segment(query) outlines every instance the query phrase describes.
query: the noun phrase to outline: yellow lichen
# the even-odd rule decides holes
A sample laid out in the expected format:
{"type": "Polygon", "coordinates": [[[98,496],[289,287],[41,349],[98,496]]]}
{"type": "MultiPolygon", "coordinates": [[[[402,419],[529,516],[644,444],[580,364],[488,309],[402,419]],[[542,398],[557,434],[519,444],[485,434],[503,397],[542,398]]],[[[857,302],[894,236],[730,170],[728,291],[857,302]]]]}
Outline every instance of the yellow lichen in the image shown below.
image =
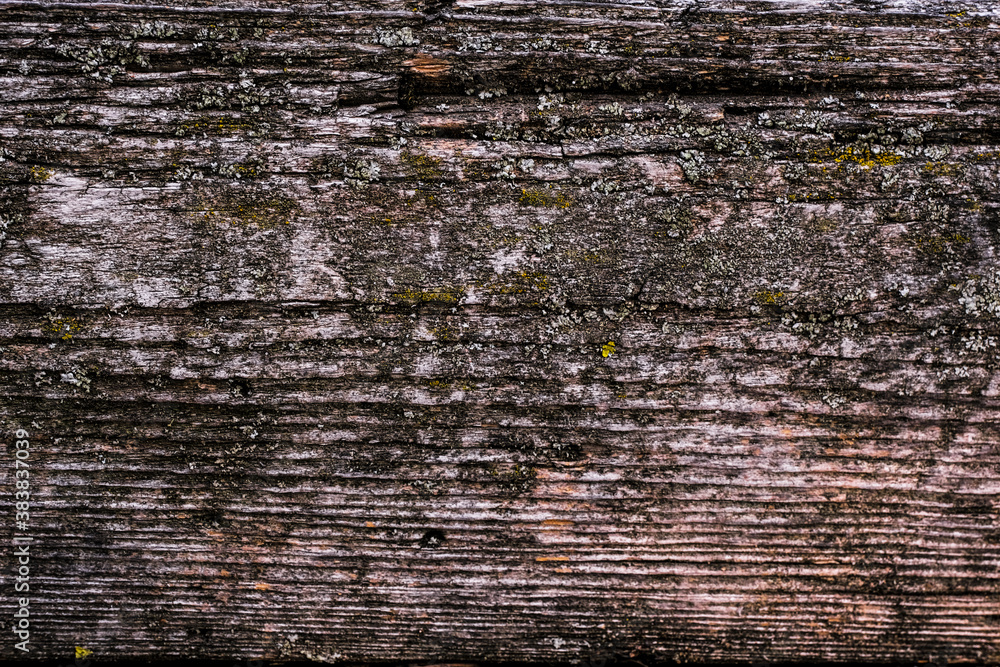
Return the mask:
{"type": "Polygon", "coordinates": [[[35,165],[30,168],[30,174],[33,181],[38,182],[43,182],[48,180],[54,173],[54,171],[40,166],[35,165]]]}
{"type": "Polygon", "coordinates": [[[919,250],[924,252],[937,254],[943,252],[951,246],[959,245],[963,245],[970,242],[970,238],[958,233],[951,235],[935,235],[923,237],[919,236],[909,236],[908,241],[919,250]]]}
{"type": "Polygon", "coordinates": [[[211,224],[226,224],[244,227],[252,225],[261,229],[272,229],[278,226],[290,224],[292,216],[298,207],[294,200],[284,197],[277,197],[262,195],[241,195],[234,197],[222,197],[216,205],[201,212],[201,221],[211,224]]]}
{"type": "Polygon", "coordinates": [[[57,336],[62,340],[68,341],[72,340],[73,334],[82,329],[80,322],[75,317],[61,318],[56,316],[51,312],[47,317],[49,323],[42,328],[47,332],[57,336]]]}
{"type": "Polygon", "coordinates": [[[440,167],[442,159],[431,157],[427,155],[403,151],[400,156],[400,160],[411,168],[419,180],[434,180],[442,177],[444,174],[440,167]]]}
{"type": "Polygon", "coordinates": [[[541,189],[522,189],[522,194],[519,200],[520,203],[528,206],[565,209],[572,205],[572,200],[568,198],[559,191],[554,194],[541,189]]]}
{"type": "Polygon", "coordinates": [[[429,330],[430,334],[437,340],[448,341],[456,340],[459,336],[459,331],[450,325],[446,324],[440,326],[434,327],[429,330]]]}
{"type": "Polygon", "coordinates": [[[549,289],[549,279],[547,275],[541,272],[534,272],[520,271],[511,278],[505,280],[499,278],[489,282],[476,282],[477,287],[483,288],[492,294],[518,294],[533,291],[543,291],[549,289]]]}
{"type": "Polygon", "coordinates": [[[784,297],[784,292],[776,292],[768,290],[758,290],[754,295],[754,299],[761,304],[777,304],[780,299],[784,297]]]}
{"type": "Polygon", "coordinates": [[[616,345],[614,341],[609,341],[602,346],[601,351],[602,357],[606,358],[611,355],[614,354],[616,345]]]}
{"type": "Polygon", "coordinates": [[[578,259],[590,263],[599,263],[607,259],[603,251],[595,250],[582,250],[573,249],[565,251],[565,254],[572,259],[578,259]]]}
{"type": "Polygon", "coordinates": [[[807,193],[802,195],[792,194],[787,195],[787,199],[792,202],[799,201],[815,201],[825,199],[834,199],[835,197],[831,191],[826,193],[807,193]]]}
{"type": "Polygon", "coordinates": [[[958,174],[961,170],[961,166],[957,164],[953,164],[938,162],[927,162],[922,169],[925,174],[935,176],[952,176],[958,174]]]}
{"type": "Polygon", "coordinates": [[[867,170],[877,166],[883,167],[895,165],[902,160],[902,156],[887,150],[875,152],[868,148],[856,149],[852,146],[846,146],[837,150],[826,147],[819,151],[812,151],[809,161],[813,163],[820,163],[831,159],[837,164],[854,163],[867,170]]]}
{"type": "Polygon", "coordinates": [[[406,289],[405,291],[394,293],[393,297],[408,301],[419,302],[441,301],[448,302],[457,302],[464,293],[462,289],[450,287],[444,287],[437,290],[430,291],[406,289]]]}

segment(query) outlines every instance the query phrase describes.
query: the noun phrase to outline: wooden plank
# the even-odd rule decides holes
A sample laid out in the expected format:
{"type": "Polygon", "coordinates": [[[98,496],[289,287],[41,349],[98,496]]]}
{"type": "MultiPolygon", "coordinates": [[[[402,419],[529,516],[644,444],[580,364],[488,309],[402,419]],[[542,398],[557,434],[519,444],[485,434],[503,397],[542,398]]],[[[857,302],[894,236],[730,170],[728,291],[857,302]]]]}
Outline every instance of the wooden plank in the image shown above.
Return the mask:
{"type": "MultiPolygon", "coordinates": [[[[576,662],[610,657],[701,662],[779,660],[1000,662],[1000,351],[998,17],[994,7],[932,2],[579,2],[548,0],[305,4],[230,0],[220,3],[0,2],[0,377],[4,464],[0,484],[9,493],[6,572],[17,571],[17,537],[30,537],[30,653],[9,633],[0,656],[64,658],[83,645],[100,658],[221,658],[371,662],[390,660],[576,662]],[[13,492],[29,479],[30,519],[17,526],[13,492]],[[18,428],[27,432],[29,477],[15,477],[18,428]]],[[[9,615],[19,608],[14,576],[2,582],[9,615]]]]}

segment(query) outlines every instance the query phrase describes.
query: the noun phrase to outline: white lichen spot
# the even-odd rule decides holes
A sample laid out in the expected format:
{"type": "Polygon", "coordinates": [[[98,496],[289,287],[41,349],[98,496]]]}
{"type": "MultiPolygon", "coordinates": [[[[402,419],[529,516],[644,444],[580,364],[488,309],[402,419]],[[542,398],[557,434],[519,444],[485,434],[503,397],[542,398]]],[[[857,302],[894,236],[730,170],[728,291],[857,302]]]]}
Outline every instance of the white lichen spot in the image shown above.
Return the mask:
{"type": "Polygon", "coordinates": [[[396,30],[379,30],[376,34],[376,43],[387,47],[406,46],[414,46],[420,44],[419,40],[415,37],[412,29],[408,27],[404,27],[396,30]]]}
{"type": "Polygon", "coordinates": [[[24,221],[23,214],[0,214],[0,248],[4,247],[4,242],[7,237],[7,231],[10,225],[16,223],[24,221]]]}
{"type": "Polygon", "coordinates": [[[1000,318],[1000,273],[995,272],[987,276],[972,276],[960,285],[952,285],[950,289],[959,289],[960,293],[959,303],[963,305],[967,314],[975,316],[984,316],[988,315],[1000,318]]]}
{"type": "Polygon", "coordinates": [[[609,113],[615,116],[624,116],[625,110],[617,101],[611,104],[607,104],[599,106],[599,110],[606,113],[609,113]]]}
{"type": "Polygon", "coordinates": [[[828,393],[823,395],[822,400],[825,403],[833,409],[837,409],[841,405],[847,402],[847,398],[839,394],[833,393],[828,393]]]}
{"type": "Polygon", "coordinates": [[[468,32],[461,31],[456,35],[458,44],[458,52],[462,53],[468,51],[481,52],[485,52],[493,50],[502,50],[502,48],[491,39],[492,35],[482,34],[474,35],[468,32]]]}
{"type": "Polygon", "coordinates": [[[90,389],[91,379],[87,377],[86,373],[78,369],[74,369],[67,373],[62,373],[60,376],[61,381],[67,383],[72,384],[80,388],[89,393],[90,389]]]}
{"type": "Polygon", "coordinates": [[[681,152],[679,164],[685,176],[689,181],[694,182],[698,180],[703,176],[707,174],[709,170],[705,166],[705,156],[702,152],[693,150],[686,150],[681,152]]]}
{"type": "Polygon", "coordinates": [[[560,94],[548,95],[544,95],[539,96],[539,102],[537,106],[538,109],[543,111],[549,109],[555,105],[561,105],[564,101],[564,97],[560,94]]]}
{"type": "Polygon", "coordinates": [[[621,187],[619,183],[615,181],[606,181],[603,179],[599,179],[591,183],[590,189],[594,192],[598,192],[606,195],[618,191],[621,187]]]}
{"type": "Polygon", "coordinates": [[[345,180],[350,187],[360,188],[379,179],[380,171],[380,165],[372,160],[360,160],[350,164],[345,165],[345,180]]]}
{"type": "Polygon", "coordinates": [[[483,90],[478,91],[477,95],[481,100],[490,99],[494,97],[498,98],[508,94],[508,89],[500,87],[498,88],[494,88],[483,90]]]}
{"type": "Polygon", "coordinates": [[[967,352],[984,352],[997,348],[997,338],[994,336],[985,335],[980,331],[973,331],[968,336],[964,335],[959,339],[963,347],[958,354],[963,355],[967,352]]]}

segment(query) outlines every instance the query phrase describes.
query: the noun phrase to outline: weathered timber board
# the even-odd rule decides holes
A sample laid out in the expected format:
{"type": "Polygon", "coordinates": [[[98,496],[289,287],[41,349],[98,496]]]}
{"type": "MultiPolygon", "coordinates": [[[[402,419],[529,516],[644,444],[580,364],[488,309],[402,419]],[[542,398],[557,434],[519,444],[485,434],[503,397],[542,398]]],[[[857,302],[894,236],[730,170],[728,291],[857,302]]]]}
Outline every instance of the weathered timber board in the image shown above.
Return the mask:
{"type": "Polygon", "coordinates": [[[627,2],[512,1],[271,3],[243,1],[174,4],[0,2],[0,416],[5,540],[31,535],[31,653],[13,648],[15,550],[4,547],[1,657],[70,657],[78,644],[103,657],[571,662],[609,656],[678,661],[823,660],[1000,661],[1000,286],[998,9],[994,2],[627,2]],[[15,431],[29,432],[31,512],[27,527],[14,527],[15,431]]]}

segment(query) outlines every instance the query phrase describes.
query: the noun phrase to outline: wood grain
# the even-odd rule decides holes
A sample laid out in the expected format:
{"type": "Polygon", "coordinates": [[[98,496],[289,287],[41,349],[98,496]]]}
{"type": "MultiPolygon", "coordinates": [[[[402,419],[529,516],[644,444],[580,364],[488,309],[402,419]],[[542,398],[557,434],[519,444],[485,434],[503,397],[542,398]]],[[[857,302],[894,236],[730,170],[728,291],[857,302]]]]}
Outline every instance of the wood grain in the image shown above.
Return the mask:
{"type": "MultiPolygon", "coordinates": [[[[656,662],[792,660],[1000,663],[1000,350],[998,14],[987,2],[576,2],[565,0],[285,3],[0,2],[0,410],[5,458],[0,487],[14,491],[14,431],[31,433],[32,657],[65,658],[84,645],[99,658],[264,658],[270,661],[580,662],[614,657],[656,662]]],[[[15,606],[9,547],[2,582],[6,636],[15,606]]],[[[23,657],[5,640],[0,656],[23,657]]]]}

